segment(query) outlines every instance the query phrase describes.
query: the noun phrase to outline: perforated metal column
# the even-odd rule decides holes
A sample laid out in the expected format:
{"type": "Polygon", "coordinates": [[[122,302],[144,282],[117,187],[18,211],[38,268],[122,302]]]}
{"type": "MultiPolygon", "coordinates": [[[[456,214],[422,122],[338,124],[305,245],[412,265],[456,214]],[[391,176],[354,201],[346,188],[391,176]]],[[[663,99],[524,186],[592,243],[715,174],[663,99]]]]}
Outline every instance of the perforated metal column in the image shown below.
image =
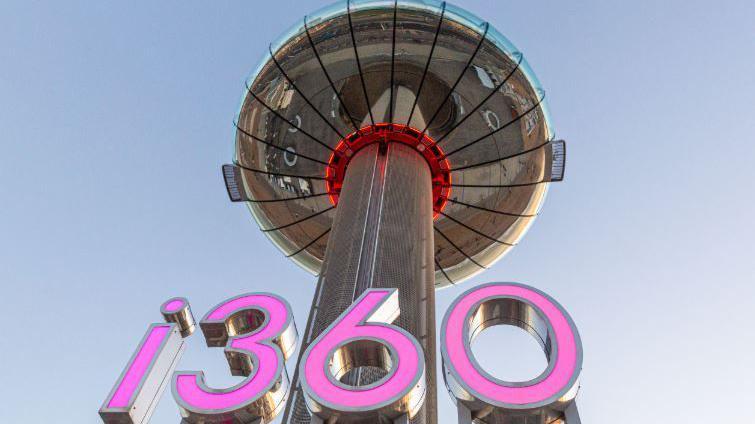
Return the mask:
{"type": "MultiPolygon", "coordinates": [[[[399,289],[401,314],[395,323],[413,334],[423,347],[425,353],[427,386],[425,405],[411,423],[437,424],[435,367],[434,274],[433,248],[434,244],[431,179],[429,167],[421,156],[410,147],[397,143],[371,145],[358,152],[349,164],[327,248],[326,255],[303,340],[301,351],[345,310],[365,289],[373,287],[394,287],[399,289]]],[[[292,386],[297,388],[292,392],[284,417],[284,422],[293,424],[310,423],[310,417],[298,386],[298,372],[292,386]]],[[[382,370],[365,367],[345,375],[344,382],[361,385],[376,381],[382,376],[382,370]]]]}

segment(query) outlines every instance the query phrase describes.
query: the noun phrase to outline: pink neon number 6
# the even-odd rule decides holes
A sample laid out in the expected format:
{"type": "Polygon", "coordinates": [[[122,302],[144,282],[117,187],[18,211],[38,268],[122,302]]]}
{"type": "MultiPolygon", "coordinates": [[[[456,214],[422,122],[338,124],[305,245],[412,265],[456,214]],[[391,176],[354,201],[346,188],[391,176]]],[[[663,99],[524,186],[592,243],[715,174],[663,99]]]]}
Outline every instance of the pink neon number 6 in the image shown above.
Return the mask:
{"type": "Polygon", "coordinates": [[[398,289],[369,289],[306,349],[301,361],[299,373],[302,377],[302,386],[309,409],[324,420],[334,416],[344,415],[374,418],[380,415],[394,418],[404,414],[413,416],[423,403],[425,388],[425,363],[422,348],[414,337],[406,331],[391,324],[399,315],[398,289]],[[380,380],[367,386],[357,387],[341,383],[338,379],[352,368],[369,365],[383,368],[388,374],[380,380]]]}
{"type": "Polygon", "coordinates": [[[289,358],[295,349],[297,335],[290,308],[286,301],[277,296],[263,293],[251,293],[232,298],[214,307],[201,321],[200,325],[208,346],[226,346],[225,353],[233,375],[248,376],[242,382],[228,389],[213,389],[206,386],[203,372],[178,372],[174,374],[172,391],[184,418],[191,423],[252,422],[259,418],[270,420],[280,411],[287,397],[289,382],[285,369],[285,360],[289,358]]]}

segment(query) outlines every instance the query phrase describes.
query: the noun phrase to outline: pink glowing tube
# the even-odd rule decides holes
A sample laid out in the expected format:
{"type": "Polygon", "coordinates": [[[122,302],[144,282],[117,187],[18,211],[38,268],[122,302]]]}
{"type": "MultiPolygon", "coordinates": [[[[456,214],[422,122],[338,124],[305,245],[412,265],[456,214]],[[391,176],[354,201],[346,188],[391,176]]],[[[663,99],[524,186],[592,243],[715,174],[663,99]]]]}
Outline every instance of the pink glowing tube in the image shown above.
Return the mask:
{"type": "Polygon", "coordinates": [[[200,325],[208,346],[225,347],[225,352],[232,374],[246,376],[244,380],[233,387],[222,389],[209,388],[205,383],[203,372],[178,372],[174,374],[172,391],[184,418],[191,423],[222,423],[236,421],[249,422],[261,417],[266,423],[280,412],[288,396],[289,380],[285,370],[285,362],[292,354],[295,348],[297,336],[290,307],[285,300],[275,295],[263,293],[251,293],[229,299],[213,308],[201,321],[200,325]]]}
{"type": "Polygon", "coordinates": [[[399,316],[398,289],[369,289],[307,348],[301,360],[299,373],[302,377],[302,387],[310,410],[324,420],[334,416],[348,415],[352,419],[361,418],[375,419],[378,415],[392,417],[408,414],[411,418],[422,405],[425,391],[425,365],[423,352],[418,342],[407,331],[390,324],[399,316]],[[380,380],[367,386],[350,386],[342,383],[338,380],[352,369],[364,366],[380,367],[388,373],[380,380]]]}
{"type": "Polygon", "coordinates": [[[188,300],[182,297],[175,297],[165,301],[161,307],[161,312],[166,322],[172,322],[177,324],[181,332],[182,337],[187,337],[193,333],[195,329],[195,322],[188,300]]]}
{"type": "Polygon", "coordinates": [[[564,309],[554,300],[543,292],[528,286],[512,283],[493,283],[472,288],[457,298],[445,314],[441,332],[441,350],[446,384],[453,396],[471,410],[473,414],[492,410],[502,414],[529,411],[534,414],[552,415],[564,410],[576,395],[582,360],[581,342],[575,325],[564,309]],[[548,368],[539,376],[527,382],[509,382],[500,380],[485,372],[475,360],[470,347],[472,340],[485,328],[501,324],[516,325],[531,333],[540,342],[548,359],[548,368]]]}
{"type": "MultiPolygon", "coordinates": [[[[168,383],[170,375],[174,370],[184,348],[184,342],[178,325],[174,323],[163,323],[161,324],[151,324],[99,411],[100,416],[105,423],[144,423],[148,422],[160,397],[168,383]]],[[[188,308],[188,301],[183,300],[188,308]]]]}

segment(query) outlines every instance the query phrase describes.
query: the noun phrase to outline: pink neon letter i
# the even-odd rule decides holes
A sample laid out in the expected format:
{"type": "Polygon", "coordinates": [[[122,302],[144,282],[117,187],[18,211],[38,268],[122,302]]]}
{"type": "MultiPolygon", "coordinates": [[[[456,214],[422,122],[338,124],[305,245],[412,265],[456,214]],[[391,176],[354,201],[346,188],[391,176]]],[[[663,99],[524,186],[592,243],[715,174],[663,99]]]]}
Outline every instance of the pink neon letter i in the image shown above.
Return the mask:
{"type": "Polygon", "coordinates": [[[129,422],[136,423],[148,422],[153,411],[184,349],[183,333],[186,338],[193,332],[194,324],[188,301],[183,298],[173,298],[165,302],[161,307],[161,312],[168,323],[152,323],[100,409],[99,413],[103,421],[109,424],[129,422]]]}

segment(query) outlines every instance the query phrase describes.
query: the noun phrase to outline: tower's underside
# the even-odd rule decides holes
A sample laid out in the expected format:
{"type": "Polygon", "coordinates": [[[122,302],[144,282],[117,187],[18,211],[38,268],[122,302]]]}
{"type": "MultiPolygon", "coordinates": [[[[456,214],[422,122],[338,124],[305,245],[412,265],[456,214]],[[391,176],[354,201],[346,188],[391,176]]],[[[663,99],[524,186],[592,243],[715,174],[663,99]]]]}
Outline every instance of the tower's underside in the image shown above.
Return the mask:
{"type": "MultiPolygon", "coordinates": [[[[238,115],[235,164],[223,168],[231,200],[246,202],[265,235],[292,260],[320,277],[302,342],[301,352],[368,288],[399,288],[401,314],[395,323],[414,335],[423,348],[426,361],[426,397],[424,406],[411,422],[437,424],[436,407],[434,289],[458,283],[489,267],[519,242],[539,212],[549,183],[563,178],[565,143],[554,141],[541,87],[521,54],[501,34],[480,19],[444,2],[400,1],[391,6],[345,1],[305,17],[301,24],[272,45],[270,53],[247,82],[247,92],[238,115]],[[332,173],[343,158],[341,147],[353,137],[367,137],[369,130],[385,125],[390,129],[407,128],[431,140],[447,176],[440,185],[440,208],[433,198],[437,171],[433,161],[406,144],[391,142],[347,150],[348,167],[339,169],[335,186],[332,173]]],[[[307,423],[311,421],[295,375],[284,419],[285,423],[307,423]]],[[[340,377],[345,384],[363,385],[378,381],[384,372],[374,367],[360,367],[340,377]]]]}
{"type": "Polygon", "coordinates": [[[519,242],[539,212],[549,182],[563,175],[563,145],[553,142],[542,90],[520,53],[491,27],[453,7],[400,1],[396,7],[344,1],[340,6],[310,15],[271,47],[271,54],[248,81],[248,90],[239,112],[235,163],[241,187],[237,201],[247,201],[254,217],[267,236],[292,260],[315,274],[320,274],[337,209],[325,182],[331,158],[341,140],[367,126],[388,122],[411,127],[435,140],[450,168],[447,202],[435,222],[434,258],[437,288],[455,284],[487,268],[519,242]]]}
{"type": "MultiPolygon", "coordinates": [[[[424,406],[411,422],[416,423],[436,423],[435,332],[433,247],[434,243],[431,175],[429,167],[420,154],[408,146],[397,143],[371,144],[359,151],[349,164],[326,250],[322,272],[319,278],[310,315],[301,346],[301,352],[368,288],[398,288],[401,313],[395,324],[410,332],[423,347],[426,364],[427,391],[424,406]]],[[[298,386],[298,375],[294,374],[293,390],[283,422],[295,424],[310,423],[310,416],[298,386]]],[[[384,375],[381,369],[361,366],[344,375],[341,381],[354,385],[365,385],[376,381],[384,375]]]]}

